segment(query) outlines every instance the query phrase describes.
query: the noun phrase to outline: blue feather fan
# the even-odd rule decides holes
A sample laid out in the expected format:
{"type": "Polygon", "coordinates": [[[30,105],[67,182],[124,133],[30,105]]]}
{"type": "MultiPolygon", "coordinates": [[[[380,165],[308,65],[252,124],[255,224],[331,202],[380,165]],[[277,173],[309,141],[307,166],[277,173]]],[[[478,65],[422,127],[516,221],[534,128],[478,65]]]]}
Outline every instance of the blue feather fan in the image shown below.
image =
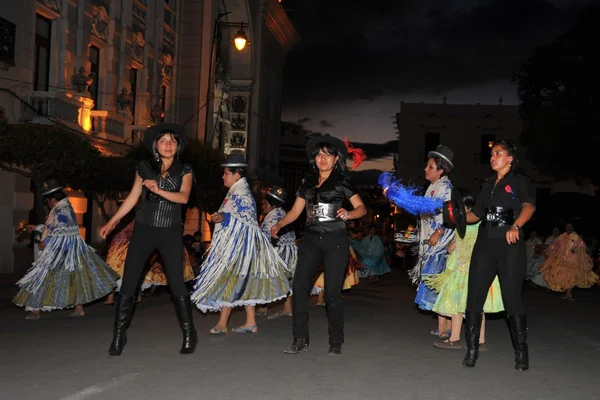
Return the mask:
{"type": "Polygon", "coordinates": [[[387,198],[397,206],[404,209],[408,212],[414,215],[429,214],[437,214],[443,206],[443,200],[424,197],[414,194],[419,188],[402,185],[395,177],[392,173],[387,172],[380,175],[378,179],[378,184],[382,187],[387,198]]]}

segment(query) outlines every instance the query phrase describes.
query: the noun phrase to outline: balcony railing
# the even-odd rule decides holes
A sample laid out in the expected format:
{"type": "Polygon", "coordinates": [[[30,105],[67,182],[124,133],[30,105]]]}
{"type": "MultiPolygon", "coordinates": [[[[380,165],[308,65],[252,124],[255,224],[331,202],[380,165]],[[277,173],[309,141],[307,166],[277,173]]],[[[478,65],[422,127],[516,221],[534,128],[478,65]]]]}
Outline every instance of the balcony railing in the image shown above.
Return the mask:
{"type": "Polygon", "coordinates": [[[124,141],[131,137],[131,122],[125,118],[116,113],[104,110],[91,110],[92,125],[91,134],[108,139],[120,139],[124,141]]]}

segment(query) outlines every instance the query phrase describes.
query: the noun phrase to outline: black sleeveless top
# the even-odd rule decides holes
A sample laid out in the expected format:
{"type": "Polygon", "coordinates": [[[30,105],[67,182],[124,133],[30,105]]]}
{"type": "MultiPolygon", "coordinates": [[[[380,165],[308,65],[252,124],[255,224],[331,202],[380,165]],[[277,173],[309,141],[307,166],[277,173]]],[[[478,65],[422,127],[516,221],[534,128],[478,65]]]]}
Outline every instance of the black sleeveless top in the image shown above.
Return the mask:
{"type": "MultiPolygon", "coordinates": [[[[137,223],[153,227],[159,227],[163,228],[172,227],[180,227],[182,223],[182,204],[174,203],[160,196],[153,193],[145,187],[143,187],[140,202],[137,208],[135,221],[137,223]]],[[[141,161],[136,167],[137,172],[143,180],[156,180],[160,188],[165,191],[172,192],[180,192],[184,176],[192,172],[192,167],[188,164],[179,164],[171,167],[166,177],[164,178],[152,168],[149,161],[141,161]]]]}

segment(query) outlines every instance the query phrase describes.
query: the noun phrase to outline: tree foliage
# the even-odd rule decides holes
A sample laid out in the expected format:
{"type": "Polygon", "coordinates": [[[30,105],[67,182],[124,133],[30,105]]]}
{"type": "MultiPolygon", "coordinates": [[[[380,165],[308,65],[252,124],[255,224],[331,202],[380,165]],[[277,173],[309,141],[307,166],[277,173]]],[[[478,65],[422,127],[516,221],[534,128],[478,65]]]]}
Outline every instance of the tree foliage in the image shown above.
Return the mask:
{"type": "MultiPolygon", "coordinates": [[[[17,173],[32,179],[38,189],[37,194],[36,209],[39,215],[43,215],[39,188],[48,179],[53,178],[74,190],[79,190],[94,199],[105,219],[109,218],[105,206],[107,200],[114,200],[130,190],[134,180],[136,162],[152,157],[150,153],[142,144],[135,146],[124,156],[113,157],[104,155],[83,135],[57,125],[25,124],[7,125],[3,123],[0,127],[0,168],[17,173]]],[[[195,174],[194,188],[188,206],[211,210],[216,210],[222,199],[221,165],[224,161],[223,154],[196,140],[190,140],[182,156],[182,161],[190,163],[195,174]]]]}
{"type": "Polygon", "coordinates": [[[596,166],[595,157],[587,155],[582,150],[586,148],[596,149],[600,143],[600,137],[594,132],[600,119],[600,80],[597,75],[600,68],[600,55],[595,37],[600,33],[600,8],[594,7],[586,10],[569,30],[553,42],[536,50],[530,58],[515,74],[512,81],[518,83],[518,93],[521,103],[519,112],[525,124],[521,139],[532,162],[544,172],[558,179],[571,178],[581,178],[600,182],[600,173],[596,166]]]}
{"type": "Polygon", "coordinates": [[[182,156],[182,160],[190,164],[194,172],[195,180],[194,186],[188,206],[193,208],[197,207],[202,211],[206,210],[211,213],[216,211],[224,198],[223,182],[221,178],[223,174],[221,164],[224,163],[224,156],[220,151],[216,150],[200,141],[196,140],[190,140],[182,156]]]}
{"type": "Polygon", "coordinates": [[[37,185],[50,177],[56,178],[61,183],[70,183],[73,176],[84,175],[89,163],[99,157],[101,153],[95,148],[82,136],[55,125],[33,124],[15,124],[5,125],[0,135],[0,161],[3,169],[9,170],[14,169],[19,173],[32,179],[37,185]]]}
{"type": "Polygon", "coordinates": [[[45,180],[52,178],[56,179],[62,184],[73,185],[79,177],[84,177],[89,169],[89,165],[99,158],[101,153],[88,142],[83,136],[56,125],[34,124],[3,124],[0,133],[0,168],[11,172],[15,172],[32,179],[35,187],[35,200],[34,204],[37,221],[31,222],[41,222],[45,213],[41,197],[41,188],[45,180]]]}

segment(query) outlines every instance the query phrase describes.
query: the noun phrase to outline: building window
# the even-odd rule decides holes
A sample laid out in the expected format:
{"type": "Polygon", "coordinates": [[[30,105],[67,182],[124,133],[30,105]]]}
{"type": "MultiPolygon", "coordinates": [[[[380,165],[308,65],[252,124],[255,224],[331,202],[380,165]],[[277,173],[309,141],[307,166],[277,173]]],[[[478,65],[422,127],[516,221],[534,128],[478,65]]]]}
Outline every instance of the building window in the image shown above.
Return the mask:
{"type": "Polygon", "coordinates": [[[15,66],[15,39],[16,25],[11,22],[4,19],[0,17],[0,63],[3,63],[9,66],[15,66]]]}
{"type": "Polygon", "coordinates": [[[97,109],[99,100],[98,94],[99,92],[99,86],[98,81],[100,77],[100,49],[95,46],[90,46],[90,54],[89,58],[90,62],[90,72],[96,74],[92,84],[90,85],[89,90],[91,96],[94,101],[93,109],[97,109]]]}
{"type": "Polygon", "coordinates": [[[429,161],[428,160],[428,153],[431,151],[435,150],[436,148],[440,143],[440,133],[438,132],[427,132],[425,135],[424,161],[425,162],[429,161]]]}
{"type": "Polygon", "coordinates": [[[481,135],[480,154],[480,164],[484,165],[490,163],[491,151],[492,146],[496,139],[495,135],[487,134],[481,135]]]}
{"type": "Polygon", "coordinates": [[[133,118],[132,124],[135,124],[135,118],[136,102],[137,82],[138,74],[138,70],[134,68],[130,68],[130,85],[131,89],[130,93],[131,99],[131,110],[133,118]]]}
{"type": "Polygon", "coordinates": [[[159,95],[159,102],[160,108],[163,113],[163,116],[160,122],[164,122],[164,115],[166,115],[166,87],[165,85],[161,85],[159,95]]]}
{"type": "Polygon", "coordinates": [[[50,52],[51,34],[51,21],[39,15],[36,15],[35,55],[34,90],[39,91],[48,91],[49,89],[50,52]]]}

